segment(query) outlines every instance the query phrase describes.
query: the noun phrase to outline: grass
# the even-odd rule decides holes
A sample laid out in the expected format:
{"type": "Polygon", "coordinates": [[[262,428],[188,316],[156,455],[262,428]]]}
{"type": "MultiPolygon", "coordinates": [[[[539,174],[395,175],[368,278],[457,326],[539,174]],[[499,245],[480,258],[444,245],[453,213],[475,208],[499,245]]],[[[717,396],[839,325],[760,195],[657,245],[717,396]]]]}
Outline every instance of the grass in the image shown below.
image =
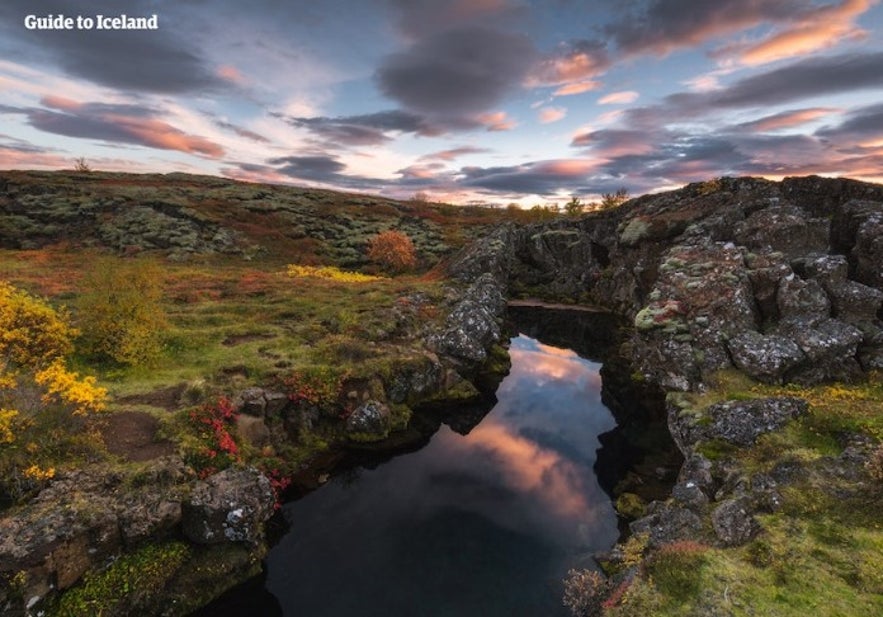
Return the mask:
{"type": "MultiPolygon", "coordinates": [[[[316,268],[215,256],[182,263],[161,261],[164,293],[162,303],[170,325],[163,335],[162,357],[148,366],[97,364],[88,357],[73,356],[72,367],[83,374],[96,374],[110,395],[108,411],[144,411],[160,417],[166,434],[186,453],[192,438],[186,422],[169,417],[168,403],[151,402],[150,395],[175,387],[190,392],[190,384],[199,384],[198,392],[180,396],[180,414],[187,415],[183,408],[220,396],[232,396],[249,385],[268,386],[286,390],[293,375],[303,371],[333,370],[336,374],[366,383],[385,375],[421,346],[419,329],[443,317],[437,306],[444,301],[441,282],[416,276],[386,278],[347,271],[331,266],[316,268]]],[[[76,324],[76,303],[83,275],[103,255],[97,251],[74,251],[59,247],[27,251],[0,250],[0,276],[23,288],[71,308],[76,324]]],[[[64,468],[83,464],[84,459],[102,458],[97,437],[56,427],[48,417],[34,429],[71,433],[64,439],[50,440],[52,449],[43,448],[39,456],[22,451],[6,463],[20,466],[23,455],[44,467],[64,468]]],[[[297,445],[275,453],[296,463],[338,438],[341,429],[336,410],[310,435],[301,435],[297,445]]],[[[336,405],[336,392],[328,395],[327,405],[336,405]]],[[[0,459],[0,470],[9,467],[0,459]]]]}
{"type": "Polygon", "coordinates": [[[604,611],[605,616],[639,615],[648,610],[659,616],[724,614],[738,616],[798,617],[808,614],[835,617],[883,614],[883,519],[883,482],[861,468],[838,461],[847,434],[864,434],[880,441],[883,427],[883,374],[873,372],[866,382],[808,387],[763,385],[731,370],[715,375],[710,391],[682,399],[680,404],[701,415],[703,407],[725,400],[739,400],[767,396],[799,396],[809,402],[809,415],[789,423],[783,430],[762,436],[752,448],[739,449],[716,443],[701,444],[699,449],[713,460],[726,460],[731,474],[746,475],[769,473],[782,462],[788,462],[802,470],[795,480],[780,485],[782,505],[776,513],[757,516],[764,531],[746,546],[724,549],[673,544],[656,552],[643,566],[643,574],[622,595],[622,600],[604,611]]]}

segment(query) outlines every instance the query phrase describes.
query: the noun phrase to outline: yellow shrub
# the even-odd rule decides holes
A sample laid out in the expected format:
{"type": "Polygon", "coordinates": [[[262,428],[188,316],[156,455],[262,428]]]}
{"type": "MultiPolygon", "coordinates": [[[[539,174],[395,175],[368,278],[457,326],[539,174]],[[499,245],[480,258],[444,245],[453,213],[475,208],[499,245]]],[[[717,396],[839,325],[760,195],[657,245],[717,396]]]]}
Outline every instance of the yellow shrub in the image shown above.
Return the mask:
{"type": "Polygon", "coordinates": [[[44,370],[38,371],[35,375],[35,382],[46,389],[43,399],[44,403],[62,402],[72,405],[74,415],[84,415],[90,412],[97,412],[105,410],[106,389],[95,385],[95,378],[90,376],[79,378],[78,374],[67,370],[62,361],[56,361],[44,370]]]}
{"type": "Polygon", "coordinates": [[[39,403],[59,405],[77,415],[103,410],[107,390],[96,386],[94,377],[81,377],[67,370],[63,357],[72,350],[71,338],[77,335],[77,330],[70,325],[66,311],[54,309],[42,300],[36,298],[4,281],[0,281],[0,444],[9,444],[15,440],[17,430],[28,422],[27,417],[40,412],[39,403]]]}
{"type": "Polygon", "coordinates": [[[148,365],[157,360],[162,350],[162,335],[168,324],[161,302],[162,296],[162,279],[160,269],[152,262],[105,259],[97,262],[94,268],[84,277],[84,290],[79,302],[78,318],[82,331],[81,344],[85,353],[94,356],[108,358],[121,364],[132,365],[148,365]]]}
{"type": "Polygon", "coordinates": [[[379,280],[384,277],[369,275],[356,272],[345,271],[333,266],[310,266],[291,264],[287,266],[287,275],[293,278],[317,278],[349,283],[369,282],[379,280]]]}

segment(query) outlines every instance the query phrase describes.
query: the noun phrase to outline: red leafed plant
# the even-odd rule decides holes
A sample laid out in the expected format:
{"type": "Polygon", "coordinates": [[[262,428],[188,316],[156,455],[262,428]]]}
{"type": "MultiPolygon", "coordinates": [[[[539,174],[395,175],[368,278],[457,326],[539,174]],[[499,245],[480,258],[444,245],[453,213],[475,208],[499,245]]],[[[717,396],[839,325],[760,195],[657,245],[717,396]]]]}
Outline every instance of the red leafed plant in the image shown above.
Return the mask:
{"type": "Polygon", "coordinates": [[[200,446],[192,452],[189,461],[202,479],[233,464],[241,462],[241,457],[238,446],[230,431],[235,427],[238,414],[227,397],[221,397],[214,402],[206,404],[190,412],[190,419],[197,430],[200,446]]]}

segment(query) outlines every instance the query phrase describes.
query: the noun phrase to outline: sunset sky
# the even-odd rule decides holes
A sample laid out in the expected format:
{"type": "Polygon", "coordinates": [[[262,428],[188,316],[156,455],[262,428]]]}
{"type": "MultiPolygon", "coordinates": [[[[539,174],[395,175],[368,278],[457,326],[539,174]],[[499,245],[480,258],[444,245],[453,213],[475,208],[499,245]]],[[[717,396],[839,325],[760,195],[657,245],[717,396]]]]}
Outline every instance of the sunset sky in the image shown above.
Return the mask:
{"type": "Polygon", "coordinates": [[[579,196],[587,200],[622,187],[639,194],[723,175],[840,175],[883,182],[883,8],[877,0],[310,0],[179,0],[87,1],[2,0],[0,14],[0,168],[70,169],[78,156],[100,170],[206,173],[244,180],[307,185],[404,197],[421,192],[438,201],[536,204],[579,196]],[[26,15],[158,15],[158,31],[53,31],[25,29],[26,15]]]}

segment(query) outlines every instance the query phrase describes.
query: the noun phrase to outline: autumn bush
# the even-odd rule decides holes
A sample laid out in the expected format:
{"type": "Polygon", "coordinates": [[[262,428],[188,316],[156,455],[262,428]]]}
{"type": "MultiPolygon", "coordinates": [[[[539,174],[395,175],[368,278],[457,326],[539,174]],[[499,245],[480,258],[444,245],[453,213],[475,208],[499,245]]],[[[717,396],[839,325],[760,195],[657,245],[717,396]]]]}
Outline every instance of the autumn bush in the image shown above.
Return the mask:
{"type": "Polygon", "coordinates": [[[417,261],[416,252],[412,241],[406,234],[395,230],[387,230],[371,238],[368,249],[368,258],[382,267],[392,272],[403,272],[415,268],[417,261]]]}
{"type": "Polygon", "coordinates": [[[602,575],[595,571],[583,569],[579,570],[571,569],[564,581],[564,587],[563,604],[569,609],[574,617],[599,617],[602,613],[602,603],[610,590],[609,583],[602,575]]]}
{"type": "Polygon", "coordinates": [[[93,376],[82,377],[68,369],[65,357],[73,351],[72,341],[78,331],[71,326],[67,311],[54,309],[46,302],[0,280],[0,482],[8,493],[17,498],[25,489],[21,488],[31,482],[46,480],[54,475],[54,469],[41,461],[60,443],[70,438],[72,420],[105,409],[106,389],[97,386],[93,376]]]}
{"type": "Polygon", "coordinates": [[[158,266],[147,260],[107,259],[97,260],[93,269],[84,276],[82,293],[78,303],[78,319],[82,332],[80,343],[82,351],[87,355],[129,366],[154,364],[162,352],[162,335],[169,325],[162,304],[162,275],[158,266]]]}

